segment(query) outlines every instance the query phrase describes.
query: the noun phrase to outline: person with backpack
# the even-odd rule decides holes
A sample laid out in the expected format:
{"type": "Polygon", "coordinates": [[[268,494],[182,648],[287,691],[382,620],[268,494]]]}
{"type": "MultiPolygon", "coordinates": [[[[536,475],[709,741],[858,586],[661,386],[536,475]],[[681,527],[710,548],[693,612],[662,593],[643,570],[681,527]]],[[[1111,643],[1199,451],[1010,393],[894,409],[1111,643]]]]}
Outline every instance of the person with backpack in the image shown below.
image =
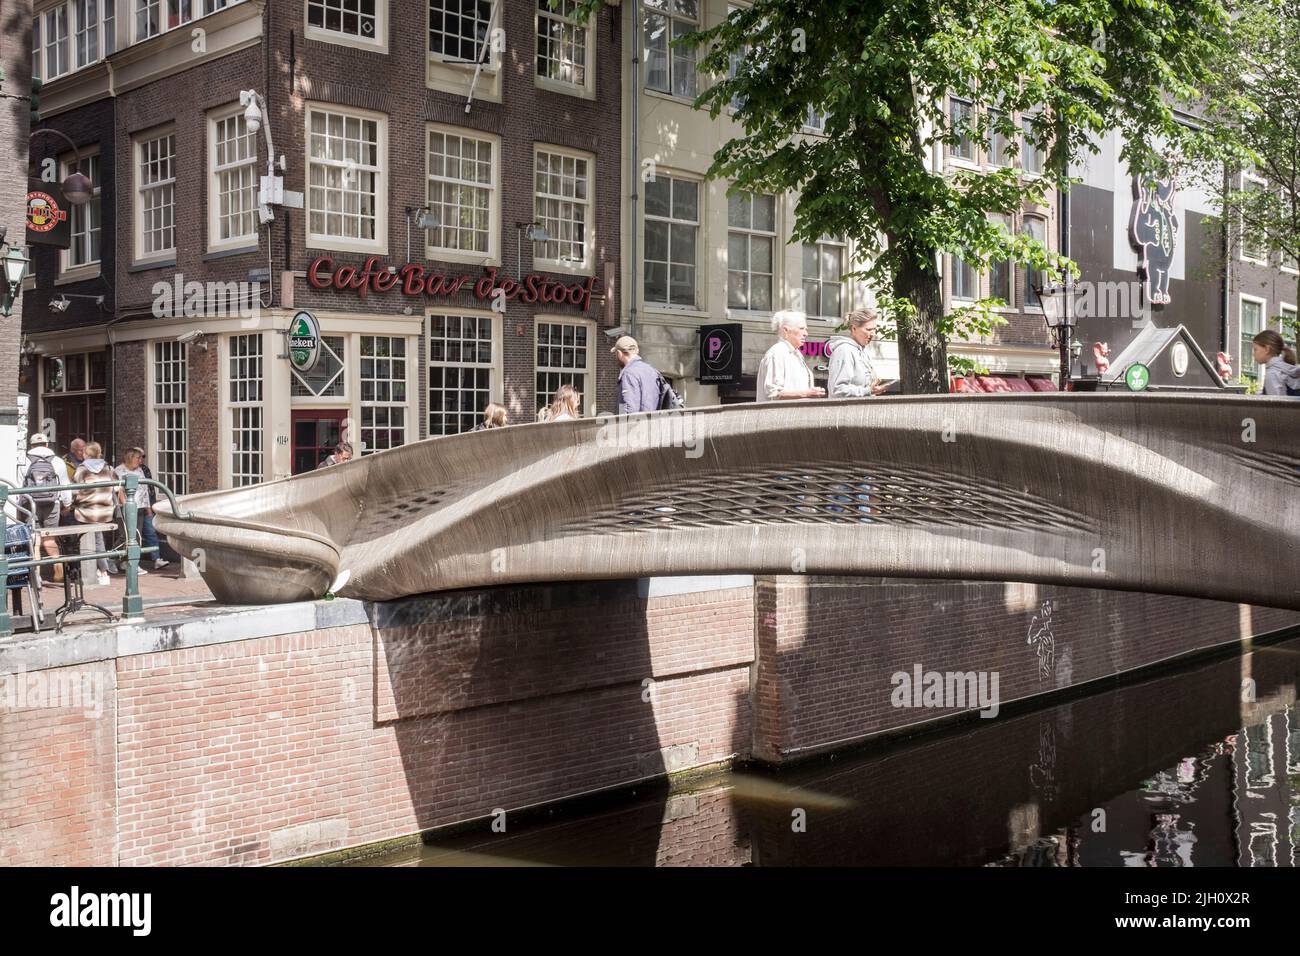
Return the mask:
{"type": "MultiPolygon", "coordinates": [[[[25,489],[38,489],[43,486],[54,486],[67,483],[62,466],[51,449],[46,435],[38,432],[29,439],[26,468],[22,483],[25,489]]],[[[30,490],[20,498],[20,504],[31,513],[31,520],[37,528],[54,528],[59,525],[63,513],[72,507],[72,493],[68,491],[44,491],[30,490]]],[[[58,539],[54,537],[43,537],[41,547],[45,557],[56,557],[60,555],[58,539]]],[[[63,583],[63,569],[61,564],[51,565],[54,583],[63,583]]]]}
{"type": "Polygon", "coordinates": [[[618,377],[619,399],[618,414],[655,411],[662,408],[662,387],[665,383],[662,374],[639,356],[639,345],[633,337],[625,335],[618,338],[611,350],[622,368],[618,377]]]}

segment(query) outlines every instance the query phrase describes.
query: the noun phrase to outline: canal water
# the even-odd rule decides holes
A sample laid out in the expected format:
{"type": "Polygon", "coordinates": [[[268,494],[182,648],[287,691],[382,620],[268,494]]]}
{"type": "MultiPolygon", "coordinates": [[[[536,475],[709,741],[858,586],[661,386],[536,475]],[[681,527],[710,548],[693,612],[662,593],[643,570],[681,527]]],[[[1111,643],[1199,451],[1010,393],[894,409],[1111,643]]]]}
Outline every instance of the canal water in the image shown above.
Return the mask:
{"type": "Polygon", "coordinates": [[[1223,866],[1268,867],[1300,865],[1300,639],[1106,690],[1040,710],[975,722],[955,730],[817,760],[780,772],[746,769],[586,802],[566,804],[505,821],[505,833],[485,825],[425,845],[363,860],[358,865],[413,866],[485,865],[1032,866],[1132,867],[1223,866]]]}

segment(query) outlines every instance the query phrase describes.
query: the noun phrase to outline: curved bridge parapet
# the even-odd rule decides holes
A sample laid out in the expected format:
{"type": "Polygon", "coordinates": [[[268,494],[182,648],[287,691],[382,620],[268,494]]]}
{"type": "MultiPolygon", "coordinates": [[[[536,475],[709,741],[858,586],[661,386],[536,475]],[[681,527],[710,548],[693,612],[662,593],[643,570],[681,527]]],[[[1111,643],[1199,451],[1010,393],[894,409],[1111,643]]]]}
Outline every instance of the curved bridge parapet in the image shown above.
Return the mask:
{"type": "Polygon", "coordinates": [[[182,553],[202,552],[201,572],[217,599],[233,603],[270,603],[318,598],[346,570],[345,596],[378,601],[432,591],[524,582],[706,573],[813,573],[1028,581],[1214,598],[1300,610],[1300,403],[1281,399],[1151,393],[922,396],[744,405],[518,426],[427,440],[294,478],[182,499],[191,519],[182,521],[160,504],[157,523],[182,553]]]}

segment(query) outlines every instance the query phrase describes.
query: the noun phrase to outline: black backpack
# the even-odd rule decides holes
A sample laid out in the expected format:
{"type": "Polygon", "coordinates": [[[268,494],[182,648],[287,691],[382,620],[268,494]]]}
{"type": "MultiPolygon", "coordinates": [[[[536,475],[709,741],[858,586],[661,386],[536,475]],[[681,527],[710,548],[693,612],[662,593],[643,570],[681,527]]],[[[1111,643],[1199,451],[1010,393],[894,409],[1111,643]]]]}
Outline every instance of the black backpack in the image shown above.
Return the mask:
{"type": "Polygon", "coordinates": [[[685,402],[660,373],[658,377],[659,393],[658,410],[679,410],[685,408],[685,402]]]}
{"type": "MultiPolygon", "coordinates": [[[[56,485],[62,483],[49,458],[40,457],[32,460],[27,471],[24,483],[24,488],[37,488],[56,485]]],[[[43,503],[52,502],[56,499],[57,491],[33,491],[28,493],[34,502],[43,503]]]]}

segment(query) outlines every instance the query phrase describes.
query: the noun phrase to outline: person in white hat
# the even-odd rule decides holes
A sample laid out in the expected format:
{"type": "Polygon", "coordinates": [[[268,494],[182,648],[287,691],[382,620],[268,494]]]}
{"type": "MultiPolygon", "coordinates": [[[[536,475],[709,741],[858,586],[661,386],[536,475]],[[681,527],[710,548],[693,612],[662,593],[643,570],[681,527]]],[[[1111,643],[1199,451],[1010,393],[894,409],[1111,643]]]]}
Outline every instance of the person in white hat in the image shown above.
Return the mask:
{"type": "MultiPolygon", "coordinates": [[[[72,493],[68,490],[41,492],[37,490],[44,485],[67,484],[66,472],[49,447],[48,437],[39,431],[30,437],[26,463],[21,480],[26,492],[20,499],[20,520],[28,520],[28,511],[36,527],[53,529],[59,525],[62,514],[72,507],[72,493]]],[[[46,557],[59,557],[58,540],[53,537],[43,537],[42,550],[46,557]]],[[[62,565],[52,565],[53,581],[62,583],[62,565]]]]}
{"type": "Polygon", "coordinates": [[[625,335],[618,338],[611,350],[622,367],[618,377],[619,397],[618,414],[655,411],[659,409],[662,391],[661,385],[662,377],[659,372],[641,358],[637,341],[630,336],[625,335]]]}
{"type": "Polygon", "coordinates": [[[826,396],[825,388],[815,387],[813,376],[800,351],[807,334],[806,315],[798,310],[781,310],[774,315],[772,321],[778,340],[766,353],[760,363],[756,379],[756,402],[796,399],[819,398],[826,396]]]}

